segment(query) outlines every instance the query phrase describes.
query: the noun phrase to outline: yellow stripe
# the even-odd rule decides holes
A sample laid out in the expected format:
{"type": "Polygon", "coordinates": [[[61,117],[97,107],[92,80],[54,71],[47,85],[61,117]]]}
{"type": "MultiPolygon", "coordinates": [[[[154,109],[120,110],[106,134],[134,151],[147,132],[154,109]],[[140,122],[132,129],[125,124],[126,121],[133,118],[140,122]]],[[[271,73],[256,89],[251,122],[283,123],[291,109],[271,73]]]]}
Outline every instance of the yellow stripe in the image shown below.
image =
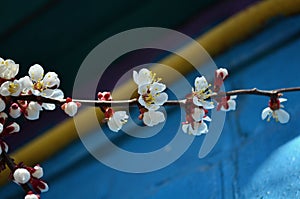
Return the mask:
{"type": "MultiPolygon", "coordinates": [[[[258,3],[239,13],[231,17],[219,25],[198,38],[197,40],[208,52],[212,56],[219,54],[234,44],[248,37],[264,26],[268,20],[276,16],[284,15],[291,15],[300,12],[300,0],[267,0],[258,3]]],[[[78,136],[75,130],[73,119],[68,119],[49,130],[11,155],[17,162],[23,161],[26,165],[32,165],[43,161],[59,151],[75,140],[78,136]]],[[[170,56],[160,62],[161,63],[172,67],[183,74],[187,74],[193,70],[193,67],[180,57],[176,56],[170,56]]],[[[87,117],[93,109],[86,109],[88,110],[81,111],[79,115],[82,119],[82,123],[86,124],[86,132],[92,131],[94,127],[89,122],[87,117]]],[[[114,91],[116,97],[122,99],[122,96],[126,96],[127,93],[126,88],[135,87],[133,81],[131,81],[114,91]]],[[[193,50],[193,46],[188,46],[182,51],[189,56],[199,56],[196,51],[193,50]]],[[[0,174],[0,184],[2,185],[7,182],[7,177],[9,173],[8,168],[0,174]]],[[[169,84],[177,80],[173,77],[165,75],[168,78],[164,78],[164,82],[169,84]]],[[[165,74],[157,65],[152,70],[160,74],[165,74]]],[[[101,119],[102,117],[102,113],[98,112],[101,119]]]]}

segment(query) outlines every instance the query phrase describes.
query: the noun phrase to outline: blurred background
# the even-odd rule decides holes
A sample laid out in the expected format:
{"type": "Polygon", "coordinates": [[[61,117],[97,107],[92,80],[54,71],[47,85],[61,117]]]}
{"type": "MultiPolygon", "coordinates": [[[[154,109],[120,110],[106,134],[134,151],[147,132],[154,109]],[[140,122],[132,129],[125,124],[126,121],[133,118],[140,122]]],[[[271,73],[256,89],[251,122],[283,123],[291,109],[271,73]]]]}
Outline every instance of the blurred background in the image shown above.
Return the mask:
{"type": "MultiPolygon", "coordinates": [[[[131,0],[94,1],[90,0],[80,1],[58,0],[22,1],[1,1],[0,24],[0,57],[13,60],[20,65],[19,77],[26,75],[30,66],[38,62],[47,71],[54,71],[59,75],[65,96],[71,96],[75,78],[82,62],[92,49],[107,38],[126,30],[142,27],[160,27],[173,29],[183,33],[200,42],[212,57],[218,67],[227,67],[231,75],[226,82],[226,90],[256,87],[266,89],[299,86],[300,6],[300,0],[243,0],[190,0],[186,1],[176,0],[170,1],[148,0],[143,1],[131,0]]],[[[300,125],[297,121],[300,113],[299,93],[288,93],[283,96],[289,99],[285,104],[285,109],[290,113],[291,119],[289,123],[283,125],[279,123],[262,121],[260,116],[261,112],[268,104],[268,98],[257,96],[239,96],[237,102],[237,111],[227,113],[224,129],[219,140],[213,150],[207,157],[199,160],[198,155],[204,136],[197,137],[189,148],[180,158],[170,165],[160,170],[148,173],[136,174],[121,172],[110,168],[97,161],[85,148],[78,138],[73,122],[60,109],[50,112],[43,111],[38,121],[22,121],[20,134],[9,137],[10,151],[17,161],[23,161],[32,166],[38,162],[43,166],[46,180],[50,188],[49,192],[42,194],[42,198],[70,198],[75,199],[88,198],[92,199],[109,198],[229,198],[300,198],[300,140],[299,133],[300,125]]],[[[177,117],[179,109],[172,109],[161,132],[150,139],[137,139],[121,132],[116,134],[106,129],[106,133],[116,145],[129,150],[146,152],[157,149],[168,143],[181,124],[177,117]]],[[[135,51],[121,57],[112,64],[98,87],[102,90],[110,90],[121,76],[135,66],[148,63],[158,63],[171,54],[159,50],[148,49],[135,51]]],[[[24,198],[22,189],[11,182],[5,182],[7,174],[3,173],[1,177],[0,198],[9,199],[24,198]]],[[[182,69],[186,78],[191,84],[199,72],[188,69],[186,65],[174,66],[182,69]]],[[[171,83],[174,87],[180,85],[181,78],[171,83]]],[[[99,147],[105,147],[105,143],[99,140],[99,147]]],[[[168,74],[158,74],[163,77],[168,74]]],[[[136,115],[133,109],[132,117],[136,115]]]]}

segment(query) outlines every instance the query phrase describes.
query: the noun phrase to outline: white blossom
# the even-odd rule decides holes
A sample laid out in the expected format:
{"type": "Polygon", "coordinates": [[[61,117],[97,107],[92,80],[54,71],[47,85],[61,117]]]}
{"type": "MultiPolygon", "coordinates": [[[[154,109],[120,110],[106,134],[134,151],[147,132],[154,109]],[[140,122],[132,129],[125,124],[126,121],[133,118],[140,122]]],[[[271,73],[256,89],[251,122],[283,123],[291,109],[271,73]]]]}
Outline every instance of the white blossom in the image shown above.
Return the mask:
{"type": "Polygon", "coordinates": [[[219,110],[225,111],[225,112],[229,111],[233,111],[236,110],[236,103],[235,99],[238,97],[235,95],[233,96],[228,96],[228,97],[226,96],[222,98],[220,103],[218,103],[217,108],[218,106],[219,110]]]}
{"type": "Polygon", "coordinates": [[[154,126],[165,121],[165,117],[163,113],[159,111],[149,110],[149,111],[144,113],[143,116],[143,121],[145,125],[150,126],[154,126]]]}
{"type": "Polygon", "coordinates": [[[78,106],[77,103],[70,101],[72,102],[65,103],[65,105],[63,109],[65,113],[71,117],[72,117],[76,114],[78,110],[78,106]]]}
{"type": "Polygon", "coordinates": [[[139,99],[138,100],[140,104],[149,110],[156,110],[167,101],[168,97],[168,96],[165,92],[161,92],[166,89],[166,86],[164,84],[155,82],[156,83],[150,84],[145,84],[141,86],[139,86],[138,91],[138,92],[140,95],[139,99]]]}
{"type": "Polygon", "coordinates": [[[144,68],[139,71],[140,72],[133,71],[133,79],[135,83],[139,86],[146,84],[148,84],[152,83],[153,79],[153,73],[147,69],[145,68],[144,68]]]}
{"type": "Polygon", "coordinates": [[[32,66],[31,66],[29,70],[29,76],[26,76],[20,79],[25,90],[26,91],[30,90],[34,95],[52,98],[63,98],[63,92],[59,89],[56,88],[59,87],[60,81],[57,74],[54,72],[48,72],[44,77],[44,70],[41,65],[36,64],[32,66]]]}
{"type": "Polygon", "coordinates": [[[12,60],[8,59],[6,60],[2,60],[4,59],[0,58],[0,78],[7,79],[11,79],[15,77],[19,71],[19,65],[17,64],[12,60]]]}
{"type": "Polygon", "coordinates": [[[35,120],[39,118],[40,111],[42,110],[42,106],[39,103],[31,101],[31,103],[30,101],[25,111],[25,114],[24,114],[27,119],[31,120],[35,120]]]}
{"type": "Polygon", "coordinates": [[[24,199],[39,199],[41,198],[37,195],[32,193],[30,193],[26,195],[24,199]]]}
{"type": "Polygon", "coordinates": [[[185,124],[182,125],[182,129],[185,133],[189,133],[188,134],[197,136],[199,135],[208,133],[208,129],[207,124],[203,121],[199,122],[194,122],[193,126],[191,123],[185,124]]]}
{"type": "Polygon", "coordinates": [[[118,132],[127,121],[127,120],[129,117],[126,113],[125,111],[116,111],[118,112],[114,112],[112,116],[109,118],[107,123],[109,128],[111,128],[109,129],[115,132],[118,132]]]}
{"type": "Polygon", "coordinates": [[[269,106],[270,107],[265,108],[262,112],[261,117],[263,120],[267,118],[267,121],[271,121],[270,120],[272,116],[278,123],[278,121],[281,123],[286,123],[288,122],[290,118],[289,113],[282,109],[284,106],[280,103],[287,101],[287,99],[283,98],[279,98],[278,100],[274,102],[270,101],[269,106]]]}
{"type": "Polygon", "coordinates": [[[2,84],[0,88],[0,94],[3,96],[19,96],[22,90],[22,85],[20,81],[19,80],[15,80],[13,81],[7,81],[2,84]]]}
{"type": "Polygon", "coordinates": [[[203,77],[197,77],[195,80],[195,89],[193,89],[193,102],[196,106],[200,106],[206,109],[210,109],[214,108],[214,106],[213,102],[209,101],[205,101],[209,98],[211,94],[211,90],[209,90],[209,86],[210,86],[207,82],[205,78],[205,77],[201,76],[203,77]]]}
{"type": "Polygon", "coordinates": [[[30,180],[31,176],[28,170],[24,168],[19,168],[14,171],[13,175],[15,182],[16,182],[20,184],[24,184],[28,182],[30,180]]]}
{"type": "Polygon", "coordinates": [[[223,80],[228,76],[228,72],[226,68],[220,68],[216,70],[216,76],[223,79],[223,80]]]}
{"type": "Polygon", "coordinates": [[[205,110],[204,112],[203,108],[196,107],[195,109],[194,107],[194,111],[192,114],[193,122],[187,122],[182,125],[182,130],[186,133],[197,136],[199,135],[208,133],[208,128],[206,123],[204,122],[206,121],[210,122],[212,120],[207,116],[205,114],[205,110]]]}
{"type": "Polygon", "coordinates": [[[35,170],[32,174],[32,176],[39,179],[40,178],[43,176],[43,168],[38,165],[37,164],[34,168],[35,170]]]}

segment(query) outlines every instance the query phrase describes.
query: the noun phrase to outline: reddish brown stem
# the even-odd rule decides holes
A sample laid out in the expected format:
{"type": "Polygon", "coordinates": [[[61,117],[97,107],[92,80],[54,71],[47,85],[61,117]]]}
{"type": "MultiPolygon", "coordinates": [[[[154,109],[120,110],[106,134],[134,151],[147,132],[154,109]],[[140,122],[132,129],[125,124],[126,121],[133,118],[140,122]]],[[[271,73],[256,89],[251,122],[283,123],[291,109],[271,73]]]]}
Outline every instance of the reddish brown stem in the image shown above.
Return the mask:
{"type": "MultiPolygon", "coordinates": [[[[258,95],[272,97],[278,97],[282,95],[282,93],[287,92],[291,92],[300,91],[300,87],[292,87],[290,88],[283,88],[272,90],[261,90],[256,88],[250,89],[243,89],[217,93],[211,95],[213,96],[210,97],[215,98],[224,96],[241,95],[258,95]]],[[[126,106],[130,106],[138,104],[138,99],[136,98],[132,98],[134,99],[124,100],[103,101],[95,100],[91,100],[73,99],[74,102],[78,102],[84,105],[105,107],[110,106],[120,106],[118,107],[126,106]]],[[[39,96],[29,95],[21,95],[23,96],[11,97],[9,98],[14,101],[20,100],[35,101],[42,103],[50,103],[58,105],[63,105],[66,101],[66,99],[59,99],[47,98],[39,96]]],[[[164,103],[165,106],[169,106],[176,105],[185,104],[185,99],[183,100],[169,100],[164,103]]]]}

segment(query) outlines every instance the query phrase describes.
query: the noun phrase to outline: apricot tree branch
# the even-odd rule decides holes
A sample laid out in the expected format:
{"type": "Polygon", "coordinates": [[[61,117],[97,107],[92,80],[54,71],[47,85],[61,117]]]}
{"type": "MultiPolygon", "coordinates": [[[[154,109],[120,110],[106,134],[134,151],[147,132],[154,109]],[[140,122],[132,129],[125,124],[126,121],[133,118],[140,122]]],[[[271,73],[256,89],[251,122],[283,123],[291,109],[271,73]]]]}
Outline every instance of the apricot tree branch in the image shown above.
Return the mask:
{"type": "MultiPolygon", "coordinates": [[[[219,97],[237,95],[258,95],[272,97],[279,97],[285,92],[291,92],[300,91],[300,87],[292,87],[288,88],[283,88],[271,90],[261,90],[256,88],[248,89],[242,89],[229,91],[225,92],[213,93],[210,98],[215,98],[219,97]]],[[[110,106],[119,106],[119,107],[138,104],[138,99],[136,98],[132,98],[134,99],[124,100],[103,101],[95,100],[73,99],[74,102],[78,102],[84,105],[93,105],[101,107],[110,106]]],[[[15,96],[8,97],[12,100],[15,101],[19,100],[34,101],[42,103],[50,103],[58,105],[62,105],[66,103],[66,99],[60,99],[48,98],[40,96],[30,95],[23,95],[19,96],[13,97],[15,96]]],[[[181,99],[183,100],[169,100],[164,103],[165,106],[172,105],[176,105],[185,104],[185,99],[181,99]]]]}

